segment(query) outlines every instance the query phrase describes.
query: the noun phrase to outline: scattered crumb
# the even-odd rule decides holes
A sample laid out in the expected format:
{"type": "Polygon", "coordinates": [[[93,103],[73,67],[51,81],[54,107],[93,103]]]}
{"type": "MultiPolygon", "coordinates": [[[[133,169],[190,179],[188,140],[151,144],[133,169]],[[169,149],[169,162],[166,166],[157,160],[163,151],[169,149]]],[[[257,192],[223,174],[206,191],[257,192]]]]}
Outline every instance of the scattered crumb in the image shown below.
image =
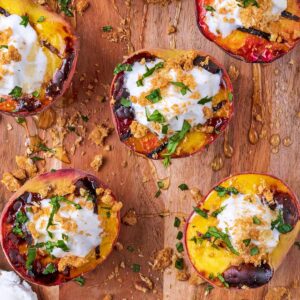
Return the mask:
{"type": "Polygon", "coordinates": [[[238,79],[239,75],[239,70],[235,67],[237,66],[231,65],[230,66],[228,72],[229,76],[232,81],[236,81],[238,79]]]}
{"type": "Polygon", "coordinates": [[[99,172],[100,169],[103,164],[103,156],[99,154],[100,155],[96,155],[93,160],[90,164],[91,167],[97,172],[99,172]]]}
{"type": "Polygon", "coordinates": [[[177,29],[174,25],[169,25],[167,31],[167,32],[169,35],[175,33],[176,33],[177,29]]]}
{"type": "Polygon", "coordinates": [[[189,284],[196,286],[198,286],[205,283],[206,281],[201,278],[197,273],[193,272],[192,272],[190,277],[189,280],[189,284]]]}
{"type": "Polygon", "coordinates": [[[133,226],[137,224],[137,218],[136,213],[134,209],[129,209],[126,213],[122,218],[122,223],[129,226],[133,226]]]}
{"type": "Polygon", "coordinates": [[[1,181],[10,192],[14,192],[18,190],[21,186],[21,185],[17,179],[10,173],[9,172],[5,172],[3,175],[2,179],[1,181]]]}
{"type": "Polygon", "coordinates": [[[110,129],[101,124],[102,125],[96,125],[90,134],[88,138],[90,140],[96,144],[98,146],[102,145],[103,147],[106,138],[108,137],[110,133],[110,129]]]}
{"type": "Polygon", "coordinates": [[[157,252],[156,256],[153,263],[152,267],[154,270],[158,270],[163,271],[172,264],[173,249],[169,247],[167,247],[157,252]]]}
{"type": "Polygon", "coordinates": [[[102,300],[112,300],[113,298],[114,297],[110,294],[108,294],[104,296],[102,300]]]}
{"type": "Polygon", "coordinates": [[[183,270],[181,271],[177,271],[176,275],[176,279],[180,281],[185,281],[189,280],[190,276],[191,276],[189,272],[187,270],[183,270]]]}
{"type": "Polygon", "coordinates": [[[135,282],[134,285],[135,289],[144,293],[146,293],[152,290],[154,286],[153,283],[149,277],[145,276],[140,273],[139,274],[141,280],[135,282]]]}
{"type": "Polygon", "coordinates": [[[13,129],[12,125],[9,123],[7,123],[7,130],[10,131],[13,129]]]}
{"type": "Polygon", "coordinates": [[[118,251],[122,251],[124,248],[124,246],[119,242],[118,241],[115,245],[116,250],[118,251]]]}

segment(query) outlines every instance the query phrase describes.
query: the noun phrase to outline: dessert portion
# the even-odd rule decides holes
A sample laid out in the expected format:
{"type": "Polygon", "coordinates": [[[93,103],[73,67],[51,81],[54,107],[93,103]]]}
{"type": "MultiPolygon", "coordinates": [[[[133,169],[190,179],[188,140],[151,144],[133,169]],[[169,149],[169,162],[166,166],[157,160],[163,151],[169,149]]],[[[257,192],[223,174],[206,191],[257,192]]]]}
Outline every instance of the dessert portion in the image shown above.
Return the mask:
{"type": "Polygon", "coordinates": [[[220,133],[225,129],[231,117],[233,110],[233,99],[231,82],[226,72],[215,59],[199,51],[167,50],[143,50],[132,55],[116,67],[115,74],[111,89],[111,103],[116,129],[120,137],[120,140],[133,150],[152,159],[163,159],[167,166],[172,158],[181,157],[190,155],[200,150],[215,140],[220,133]]]}
{"type": "Polygon", "coordinates": [[[285,54],[293,48],[299,40],[300,36],[300,6],[298,1],[294,0],[252,0],[248,1],[236,0],[196,0],[196,4],[198,15],[198,21],[199,27],[203,34],[209,39],[213,41],[227,52],[232,55],[247,62],[270,62],[285,54]]]}
{"type": "Polygon", "coordinates": [[[66,169],[40,175],[27,182],[10,200],[3,211],[1,223],[2,245],[5,254],[10,264],[22,277],[31,282],[43,285],[57,285],[77,277],[83,273],[90,271],[105,260],[110,253],[117,238],[119,230],[119,214],[122,204],[116,200],[110,189],[106,187],[94,176],[72,169],[66,169]]]}
{"type": "Polygon", "coordinates": [[[62,16],[50,11],[47,6],[41,6],[30,0],[2,0],[0,3],[0,111],[8,113],[16,116],[36,114],[54,102],[57,97],[61,96],[69,85],[72,78],[77,60],[78,50],[78,42],[72,28],[62,16]]]}
{"type": "Polygon", "coordinates": [[[21,280],[17,274],[11,271],[6,271],[0,270],[0,294],[2,299],[9,300],[38,300],[36,293],[32,291],[32,290],[29,284],[25,281],[21,280]]]}
{"type": "Polygon", "coordinates": [[[281,181],[275,177],[261,174],[241,174],[226,179],[214,188],[194,210],[187,222],[185,237],[185,242],[190,261],[201,277],[216,286],[230,288],[256,288],[269,282],[298,235],[300,226],[299,218],[300,214],[300,208],[299,203],[292,191],[281,181]]]}

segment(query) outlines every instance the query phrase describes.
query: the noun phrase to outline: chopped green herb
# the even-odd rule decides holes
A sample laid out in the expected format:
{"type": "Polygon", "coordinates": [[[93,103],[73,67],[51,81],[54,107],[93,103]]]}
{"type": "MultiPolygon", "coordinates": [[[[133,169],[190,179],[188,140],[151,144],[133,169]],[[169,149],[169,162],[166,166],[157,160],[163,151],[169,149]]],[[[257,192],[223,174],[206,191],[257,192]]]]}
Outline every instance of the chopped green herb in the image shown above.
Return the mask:
{"type": "Polygon", "coordinates": [[[289,224],[284,223],[283,214],[282,210],[279,210],[279,215],[278,213],[277,219],[271,222],[271,229],[277,229],[280,233],[285,234],[289,232],[294,228],[289,224]]]}
{"type": "Polygon", "coordinates": [[[141,268],[142,267],[138,264],[132,264],[131,268],[133,272],[140,272],[141,268]]]}
{"type": "Polygon", "coordinates": [[[2,97],[0,97],[0,103],[2,103],[6,101],[6,99],[2,97]]]}
{"type": "Polygon", "coordinates": [[[36,98],[39,97],[40,93],[39,91],[35,91],[31,94],[36,98]]]}
{"type": "Polygon", "coordinates": [[[168,132],[168,125],[163,125],[162,128],[162,134],[167,134],[168,132]]]}
{"type": "Polygon", "coordinates": [[[164,165],[167,166],[170,164],[171,155],[174,154],[180,142],[184,139],[186,135],[189,131],[191,127],[191,125],[185,120],[183,123],[182,129],[169,138],[168,144],[167,147],[167,152],[168,153],[164,154],[165,158],[164,161],[164,165]]]}
{"type": "Polygon", "coordinates": [[[22,94],[22,88],[18,86],[15,86],[11,92],[10,91],[9,95],[16,99],[17,98],[19,98],[22,94]]]}
{"type": "Polygon", "coordinates": [[[16,226],[14,226],[12,230],[13,233],[17,235],[22,236],[24,235],[22,229],[20,227],[16,226]]]}
{"type": "Polygon", "coordinates": [[[78,283],[80,286],[84,286],[85,282],[85,278],[82,276],[80,276],[74,279],[74,281],[78,283]]]}
{"type": "Polygon", "coordinates": [[[68,130],[71,132],[75,132],[76,128],[75,126],[67,126],[68,130]]]}
{"type": "Polygon", "coordinates": [[[56,172],[56,169],[53,169],[53,168],[49,171],[52,173],[56,172]]]}
{"type": "Polygon", "coordinates": [[[106,212],[106,217],[109,218],[111,217],[111,212],[109,211],[106,212]]]}
{"type": "Polygon", "coordinates": [[[157,110],[155,110],[151,115],[148,109],[146,108],[145,107],[146,117],[147,117],[147,121],[151,121],[159,123],[164,123],[165,121],[165,119],[163,115],[157,110]]]}
{"type": "Polygon", "coordinates": [[[179,231],[177,234],[177,235],[176,239],[179,240],[181,240],[183,238],[183,234],[182,231],[179,231]]]}
{"type": "Polygon", "coordinates": [[[62,12],[67,16],[69,17],[73,17],[74,15],[71,8],[70,9],[71,0],[58,0],[59,7],[62,12]]]}
{"type": "Polygon", "coordinates": [[[18,124],[22,124],[22,123],[26,122],[26,119],[22,117],[18,117],[17,116],[16,121],[18,124]]]}
{"type": "Polygon", "coordinates": [[[226,204],[225,206],[223,206],[216,210],[211,213],[211,216],[216,217],[226,208],[226,204]]]}
{"type": "Polygon", "coordinates": [[[27,27],[27,26],[29,22],[29,17],[26,15],[22,16],[21,15],[22,22],[21,20],[20,25],[25,26],[23,27],[27,27]]]}
{"type": "Polygon", "coordinates": [[[216,279],[215,278],[214,274],[212,273],[209,274],[209,279],[212,280],[216,279]]]}
{"type": "Polygon", "coordinates": [[[220,186],[215,187],[214,189],[218,194],[218,196],[223,197],[227,195],[231,195],[232,194],[236,195],[240,193],[239,192],[236,188],[232,187],[228,187],[228,188],[220,186]]]}
{"type": "Polygon", "coordinates": [[[66,241],[70,240],[69,239],[68,235],[67,235],[63,233],[62,235],[62,239],[66,241]]]}
{"type": "Polygon", "coordinates": [[[206,212],[198,207],[195,207],[193,208],[196,213],[206,219],[208,218],[208,216],[207,212],[206,212]]]}
{"type": "Polygon", "coordinates": [[[255,215],[252,219],[254,224],[259,225],[261,224],[261,220],[256,216],[255,215]]]}
{"type": "Polygon", "coordinates": [[[251,242],[251,239],[245,239],[242,241],[247,248],[250,244],[251,242]]]}
{"type": "Polygon", "coordinates": [[[45,275],[52,274],[56,272],[57,271],[55,265],[53,263],[49,263],[43,271],[42,273],[45,275]]]}
{"type": "Polygon", "coordinates": [[[179,253],[182,253],[184,250],[183,243],[182,242],[178,242],[177,244],[176,242],[176,248],[179,253]]]}
{"type": "Polygon", "coordinates": [[[107,26],[103,26],[102,29],[103,32],[109,32],[113,30],[113,27],[108,25],[107,26]]]}
{"type": "Polygon", "coordinates": [[[184,184],[181,184],[177,187],[181,190],[184,191],[189,189],[188,185],[187,185],[183,183],[184,184]]]}
{"type": "Polygon", "coordinates": [[[8,45],[0,45],[0,49],[8,49],[8,45]]]}
{"type": "Polygon", "coordinates": [[[157,184],[158,188],[160,189],[164,188],[164,184],[163,181],[158,181],[157,184]]]}
{"type": "Polygon", "coordinates": [[[141,79],[139,79],[136,83],[138,87],[143,86],[144,82],[143,84],[144,79],[152,75],[155,71],[156,70],[162,68],[163,68],[164,64],[163,62],[161,62],[157,63],[153,68],[148,68],[147,65],[145,65],[146,69],[146,73],[143,74],[141,79]]]}
{"type": "Polygon", "coordinates": [[[207,96],[198,101],[198,104],[205,105],[207,103],[211,102],[213,97],[209,97],[207,96]]]}
{"type": "Polygon", "coordinates": [[[123,97],[122,96],[120,103],[125,107],[130,107],[131,105],[131,101],[130,100],[123,97]]]}
{"type": "Polygon", "coordinates": [[[152,103],[156,103],[162,100],[160,89],[157,89],[153,90],[147,97],[146,95],[146,99],[147,99],[152,103]]]}
{"type": "Polygon", "coordinates": [[[181,224],[181,220],[177,217],[175,217],[174,223],[174,227],[178,228],[180,225],[181,224]]]}
{"type": "Polygon", "coordinates": [[[45,21],[46,20],[45,16],[40,16],[37,20],[38,23],[41,23],[45,21]]]}
{"type": "Polygon", "coordinates": [[[172,82],[170,83],[182,89],[180,91],[182,95],[186,95],[187,91],[191,92],[190,88],[188,86],[181,82],[172,82]]]}
{"type": "Polygon", "coordinates": [[[205,6],[206,11],[214,12],[215,10],[212,6],[206,5],[208,6],[205,6]]]}
{"type": "Polygon", "coordinates": [[[20,211],[18,213],[17,211],[16,218],[16,223],[21,224],[25,224],[28,220],[28,218],[26,214],[20,211]]]}
{"type": "Polygon", "coordinates": [[[40,143],[39,145],[38,143],[38,147],[41,151],[45,152],[49,152],[54,153],[54,150],[50,148],[47,147],[44,143],[40,143]]]}
{"type": "Polygon", "coordinates": [[[26,212],[33,213],[32,207],[26,207],[26,212]]]}
{"type": "Polygon", "coordinates": [[[184,262],[183,258],[177,258],[175,262],[175,268],[179,270],[183,270],[184,266],[184,262]]]}
{"type": "Polygon", "coordinates": [[[254,246],[254,247],[250,249],[250,254],[251,256],[255,256],[255,255],[259,254],[259,248],[256,246],[254,246]]]}
{"type": "Polygon", "coordinates": [[[161,190],[160,189],[156,192],[155,197],[156,198],[158,198],[161,194],[161,190]]]}
{"type": "Polygon", "coordinates": [[[246,8],[247,7],[251,5],[252,6],[260,7],[259,6],[259,5],[257,1],[255,0],[239,0],[237,1],[241,3],[238,6],[246,8]]]}
{"type": "Polygon", "coordinates": [[[133,247],[129,245],[128,247],[127,245],[127,250],[132,253],[133,251],[134,253],[134,247],[133,247]]]}
{"type": "Polygon", "coordinates": [[[211,294],[210,293],[214,288],[212,285],[208,284],[205,288],[205,295],[211,294]]]}
{"type": "Polygon", "coordinates": [[[217,274],[217,278],[222,282],[220,283],[224,283],[222,284],[227,288],[229,288],[229,284],[225,281],[224,277],[220,274],[217,274]]]}
{"type": "Polygon", "coordinates": [[[85,122],[88,122],[89,120],[88,116],[85,115],[81,115],[81,119],[85,122]]]}
{"type": "Polygon", "coordinates": [[[118,64],[114,70],[114,74],[116,75],[120,73],[121,72],[125,71],[129,72],[127,71],[132,71],[132,65],[128,64],[118,64]]]}
{"type": "Polygon", "coordinates": [[[27,270],[31,270],[33,265],[33,263],[36,257],[36,252],[37,252],[35,247],[29,247],[27,254],[27,257],[25,265],[27,270]]]}
{"type": "Polygon", "coordinates": [[[228,98],[231,103],[233,99],[233,94],[231,92],[228,94],[228,98]]]}

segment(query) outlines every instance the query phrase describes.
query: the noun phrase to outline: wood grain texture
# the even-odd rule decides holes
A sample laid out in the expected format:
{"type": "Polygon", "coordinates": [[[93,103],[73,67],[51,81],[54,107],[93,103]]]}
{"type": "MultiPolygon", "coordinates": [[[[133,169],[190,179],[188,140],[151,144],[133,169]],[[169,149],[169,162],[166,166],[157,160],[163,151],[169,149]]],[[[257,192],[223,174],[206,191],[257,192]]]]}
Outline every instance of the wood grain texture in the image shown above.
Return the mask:
{"type": "MultiPolygon", "coordinates": [[[[131,42],[135,49],[157,47],[166,48],[174,46],[178,48],[202,50],[214,56],[228,69],[231,64],[235,65],[240,73],[238,80],[234,82],[235,114],[228,131],[229,142],[234,147],[234,153],[231,159],[225,158],[223,151],[224,136],[220,137],[208,150],[188,158],[174,160],[170,168],[165,169],[160,162],[153,162],[130,153],[114,134],[109,137],[107,144],[112,145],[113,151],[107,152],[87,141],[77,150],[70,166],[91,172],[109,184],[116,195],[124,204],[123,214],[130,208],[134,208],[138,215],[138,224],[132,227],[122,226],[119,240],[124,246],[124,251],[114,251],[107,261],[92,272],[86,275],[86,283],[83,288],[72,282],[52,289],[38,288],[40,299],[63,300],[75,299],[100,300],[107,294],[113,294],[115,299],[169,299],[174,300],[189,299],[204,299],[204,287],[195,287],[187,283],[176,280],[176,271],[173,267],[161,274],[153,272],[149,264],[155,251],[168,246],[175,248],[177,230],[173,226],[175,216],[186,217],[191,211],[194,203],[188,191],[183,192],[178,189],[178,184],[185,183],[190,187],[198,187],[204,194],[221,179],[231,174],[247,171],[265,172],[276,175],[286,181],[300,197],[300,159],[299,148],[300,118],[296,116],[300,109],[300,51],[298,47],[291,53],[271,64],[254,67],[231,58],[215,45],[204,38],[199,32],[196,24],[193,0],[172,1],[169,6],[148,5],[147,15],[143,15],[146,7],[143,0],[132,0],[131,9],[123,1],[117,0],[115,2],[121,16],[130,18],[131,42]],[[255,67],[261,70],[261,103],[263,110],[262,118],[266,129],[266,136],[255,145],[250,144],[248,139],[251,117],[251,109],[254,88],[253,75],[255,67]],[[130,268],[132,263],[141,264],[141,272],[151,278],[155,284],[155,293],[144,294],[134,289],[134,283],[139,279],[137,273],[133,273],[130,268]],[[272,154],[269,140],[272,134],[278,134],[283,138],[288,137],[293,141],[289,147],[284,147],[282,140],[278,153],[272,154]],[[157,180],[169,176],[172,184],[159,198],[155,198],[157,180]],[[90,167],[90,162],[96,154],[104,154],[105,164],[99,173],[95,173],[90,167]],[[211,164],[217,154],[224,158],[224,167],[218,172],[212,171],[211,164]],[[178,32],[174,35],[167,35],[168,24],[177,24],[178,32]],[[127,245],[137,249],[132,253],[126,250],[127,245]],[[168,215],[163,218],[158,215],[168,210],[168,215]],[[122,261],[126,264],[126,269],[118,267],[122,261]],[[292,58],[296,62],[292,65],[288,63],[292,58]],[[127,167],[121,166],[124,161],[128,163],[127,167]],[[146,20],[144,30],[142,26],[143,19],[146,20]],[[143,41],[139,38],[143,33],[143,41]]],[[[90,116],[88,131],[96,124],[104,123],[112,125],[108,101],[100,104],[96,99],[96,95],[104,95],[111,80],[114,67],[127,53],[127,43],[112,43],[102,36],[101,26],[109,25],[117,29],[121,20],[111,0],[90,0],[91,6],[82,17],[77,17],[77,31],[80,38],[81,48],[79,62],[73,85],[75,101],[66,107],[60,108],[56,105],[57,115],[70,114],[79,111],[90,116]],[[99,82],[95,87],[94,95],[87,103],[86,89],[89,82],[93,82],[95,77],[99,82]],[[84,72],[88,76],[82,84],[79,79],[84,72]]],[[[299,277],[300,262],[298,258],[299,250],[294,246],[268,286],[251,291],[229,291],[222,289],[215,289],[205,299],[221,300],[256,300],[264,298],[269,289],[276,287],[290,287],[291,300],[295,300],[300,298],[299,277]]],[[[24,153],[25,133],[24,128],[16,124],[13,118],[2,116],[0,123],[3,143],[0,149],[1,166],[0,173],[13,168],[15,155],[24,153]],[[7,131],[7,123],[12,124],[14,129],[7,131]]],[[[1,186],[1,210],[10,194],[1,186]]],[[[56,160],[49,160],[47,168],[59,168],[62,164],[56,160]]],[[[0,268],[10,269],[1,252],[0,268]]]]}

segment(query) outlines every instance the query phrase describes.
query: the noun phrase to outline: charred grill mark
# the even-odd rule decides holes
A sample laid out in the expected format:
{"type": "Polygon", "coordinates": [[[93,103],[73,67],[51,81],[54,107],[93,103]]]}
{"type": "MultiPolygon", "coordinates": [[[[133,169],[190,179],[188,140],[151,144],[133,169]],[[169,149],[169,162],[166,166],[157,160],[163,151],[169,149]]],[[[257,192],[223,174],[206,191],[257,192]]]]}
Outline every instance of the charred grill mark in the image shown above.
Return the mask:
{"type": "Polygon", "coordinates": [[[6,17],[10,16],[10,13],[5,10],[4,8],[0,7],[0,14],[4,15],[6,17]]]}
{"type": "Polygon", "coordinates": [[[162,144],[154,150],[148,154],[147,155],[148,158],[152,158],[159,154],[161,152],[167,147],[168,143],[169,142],[165,142],[162,144]]]}
{"type": "Polygon", "coordinates": [[[207,56],[198,56],[194,59],[193,64],[195,66],[199,66],[203,68],[209,72],[213,74],[216,74],[221,72],[221,69],[210,59],[209,59],[207,64],[204,64],[205,61],[207,56]]]}
{"type": "Polygon", "coordinates": [[[258,36],[267,40],[270,40],[271,35],[270,34],[260,30],[250,27],[250,28],[241,27],[237,29],[239,30],[239,31],[247,33],[258,36]]]}
{"type": "Polygon", "coordinates": [[[222,101],[217,104],[217,105],[212,107],[213,112],[216,112],[222,108],[227,102],[226,100],[222,100],[222,101]]]}
{"type": "Polygon", "coordinates": [[[101,257],[100,254],[100,245],[98,245],[95,249],[95,255],[96,259],[99,259],[101,257]]]}
{"type": "Polygon", "coordinates": [[[72,53],[68,58],[64,59],[62,65],[61,69],[57,71],[49,86],[47,87],[46,91],[46,95],[49,97],[57,96],[61,91],[64,83],[68,77],[69,73],[70,73],[75,56],[75,53],[72,53]]]}
{"type": "Polygon", "coordinates": [[[300,21],[300,17],[291,13],[287,11],[283,11],[281,14],[282,17],[284,18],[298,22],[300,21]]]}
{"type": "Polygon", "coordinates": [[[40,42],[41,46],[46,48],[51,52],[57,56],[61,59],[65,58],[60,54],[60,53],[58,49],[56,48],[51,44],[47,41],[45,40],[41,40],[40,42]]]}

